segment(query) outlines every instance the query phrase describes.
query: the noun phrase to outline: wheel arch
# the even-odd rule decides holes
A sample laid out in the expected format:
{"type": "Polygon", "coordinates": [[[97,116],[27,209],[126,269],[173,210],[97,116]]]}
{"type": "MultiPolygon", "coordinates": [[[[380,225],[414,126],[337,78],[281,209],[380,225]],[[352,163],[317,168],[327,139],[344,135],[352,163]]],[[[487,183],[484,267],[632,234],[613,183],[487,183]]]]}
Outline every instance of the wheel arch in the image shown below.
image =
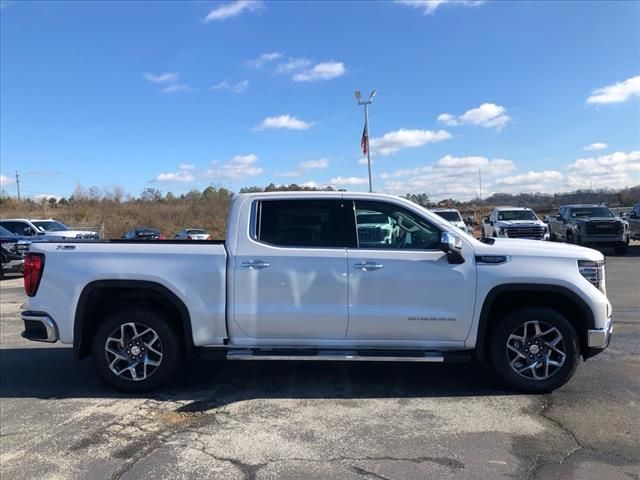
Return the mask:
{"type": "Polygon", "coordinates": [[[494,287],[487,295],[482,306],[479,320],[475,351],[478,359],[484,361],[488,349],[493,327],[510,311],[529,306],[535,306],[551,308],[565,315],[578,334],[582,354],[586,359],[587,347],[587,329],[594,328],[595,322],[592,310],[582,298],[568,288],[560,285],[532,284],[522,283],[518,284],[505,284],[494,287]]]}
{"type": "Polygon", "coordinates": [[[187,353],[191,352],[194,348],[190,314],[184,302],[174,293],[166,287],[156,282],[140,280],[99,280],[87,284],[80,295],[76,308],[74,319],[73,351],[77,360],[87,357],[90,353],[91,339],[99,322],[108,314],[122,307],[132,303],[145,304],[152,304],[157,308],[172,315],[171,319],[181,335],[187,353]]]}

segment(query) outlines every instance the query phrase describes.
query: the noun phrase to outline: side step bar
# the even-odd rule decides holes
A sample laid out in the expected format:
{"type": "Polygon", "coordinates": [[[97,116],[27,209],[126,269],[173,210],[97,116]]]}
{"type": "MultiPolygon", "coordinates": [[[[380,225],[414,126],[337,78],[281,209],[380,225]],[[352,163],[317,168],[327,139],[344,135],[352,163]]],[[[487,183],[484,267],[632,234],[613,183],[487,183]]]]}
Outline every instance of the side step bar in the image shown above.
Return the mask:
{"type": "Polygon", "coordinates": [[[374,349],[368,350],[337,350],[283,348],[237,348],[231,347],[226,349],[212,348],[207,348],[200,351],[206,357],[209,353],[214,358],[232,360],[255,360],[296,361],[355,361],[378,362],[412,362],[435,363],[468,361],[471,357],[471,351],[451,351],[443,352],[439,351],[374,349]]]}

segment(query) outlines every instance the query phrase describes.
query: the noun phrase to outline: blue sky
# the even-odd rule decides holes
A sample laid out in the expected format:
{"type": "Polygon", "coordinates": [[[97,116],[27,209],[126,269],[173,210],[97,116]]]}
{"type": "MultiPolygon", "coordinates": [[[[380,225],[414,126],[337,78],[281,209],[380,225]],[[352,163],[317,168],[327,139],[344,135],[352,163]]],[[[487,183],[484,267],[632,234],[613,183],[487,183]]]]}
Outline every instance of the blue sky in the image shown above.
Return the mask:
{"type": "Polygon", "coordinates": [[[237,190],[243,186],[289,183],[367,190],[367,171],[360,148],[364,112],[355,104],[354,89],[379,91],[369,112],[374,190],[392,193],[426,192],[433,198],[470,198],[478,194],[478,168],[483,172],[483,193],[533,191],[554,192],[589,187],[620,187],[640,184],[640,2],[434,1],[400,2],[42,2],[2,1],[0,12],[0,179],[7,194],[16,193],[15,170],[20,171],[22,195],[70,195],[78,184],[108,189],[118,186],[135,196],[148,186],[178,193],[211,185],[237,190]]]}

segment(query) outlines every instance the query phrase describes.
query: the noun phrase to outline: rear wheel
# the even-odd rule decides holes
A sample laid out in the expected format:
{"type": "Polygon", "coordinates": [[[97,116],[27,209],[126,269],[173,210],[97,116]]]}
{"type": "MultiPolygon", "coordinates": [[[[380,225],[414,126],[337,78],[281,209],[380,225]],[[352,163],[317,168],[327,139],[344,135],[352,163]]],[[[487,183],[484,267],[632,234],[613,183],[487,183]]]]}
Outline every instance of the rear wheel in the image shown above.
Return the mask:
{"type": "Polygon", "coordinates": [[[182,348],[179,337],[167,318],[158,312],[149,308],[133,307],[116,311],[108,316],[99,326],[94,336],[92,344],[92,355],[99,374],[108,383],[117,390],[131,393],[146,392],[156,388],[170,380],[178,370],[182,357],[182,348]]]}
{"type": "Polygon", "coordinates": [[[565,384],[574,374],[578,364],[580,351],[577,333],[569,321],[557,311],[543,307],[526,307],[511,312],[496,327],[491,340],[491,359],[496,372],[507,385],[518,390],[534,393],[549,392],[565,384]]]}

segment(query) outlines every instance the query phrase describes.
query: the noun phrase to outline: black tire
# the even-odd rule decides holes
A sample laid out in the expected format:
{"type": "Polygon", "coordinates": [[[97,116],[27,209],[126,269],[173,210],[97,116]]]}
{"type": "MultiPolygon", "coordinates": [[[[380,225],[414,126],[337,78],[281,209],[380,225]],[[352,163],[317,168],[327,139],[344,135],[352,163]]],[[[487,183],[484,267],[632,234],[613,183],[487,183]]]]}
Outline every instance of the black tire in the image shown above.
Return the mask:
{"type": "Polygon", "coordinates": [[[618,255],[626,255],[628,250],[628,246],[626,245],[624,246],[615,247],[615,253],[618,255]]]}
{"type": "Polygon", "coordinates": [[[554,242],[558,241],[558,238],[556,234],[552,232],[550,234],[550,241],[554,242]]]}
{"type": "Polygon", "coordinates": [[[575,243],[574,241],[573,234],[571,232],[567,232],[566,235],[566,243],[570,243],[571,244],[575,243]]]}
{"type": "Polygon", "coordinates": [[[496,327],[490,340],[490,353],[493,366],[500,379],[508,386],[517,390],[530,393],[546,393],[558,388],[568,382],[574,374],[579,362],[580,348],[578,336],[573,326],[563,315],[552,309],[544,307],[525,307],[509,313],[496,327]],[[559,367],[547,378],[538,380],[526,377],[516,372],[511,366],[509,356],[514,354],[507,348],[507,343],[512,333],[521,331],[526,322],[536,322],[557,329],[562,337],[561,348],[565,355],[564,363],[559,367]]]}
{"type": "MultiPolygon", "coordinates": [[[[136,306],[115,311],[106,317],[99,325],[92,340],[92,356],[98,372],[102,379],[117,390],[128,393],[139,393],[151,391],[167,383],[177,372],[183,359],[183,348],[180,337],[168,318],[159,312],[149,307],[140,307],[136,306]],[[146,327],[153,331],[146,336],[139,339],[154,338],[152,334],[157,334],[158,340],[150,345],[162,353],[158,367],[148,367],[144,363],[153,353],[147,352],[142,363],[138,362],[134,368],[138,370],[143,366],[146,378],[139,380],[128,379],[131,375],[130,370],[126,375],[118,376],[110,367],[110,362],[115,356],[106,352],[107,339],[116,332],[122,331],[120,326],[133,324],[143,326],[136,331],[140,332],[141,328],[146,327]],[[154,370],[147,376],[147,370],[154,370]]],[[[118,369],[127,365],[124,360],[119,360],[114,367],[118,369]]],[[[126,356],[126,343],[120,353],[126,356]]],[[[158,360],[157,355],[152,360],[158,360]]],[[[131,328],[127,326],[125,332],[131,328]]]]}

